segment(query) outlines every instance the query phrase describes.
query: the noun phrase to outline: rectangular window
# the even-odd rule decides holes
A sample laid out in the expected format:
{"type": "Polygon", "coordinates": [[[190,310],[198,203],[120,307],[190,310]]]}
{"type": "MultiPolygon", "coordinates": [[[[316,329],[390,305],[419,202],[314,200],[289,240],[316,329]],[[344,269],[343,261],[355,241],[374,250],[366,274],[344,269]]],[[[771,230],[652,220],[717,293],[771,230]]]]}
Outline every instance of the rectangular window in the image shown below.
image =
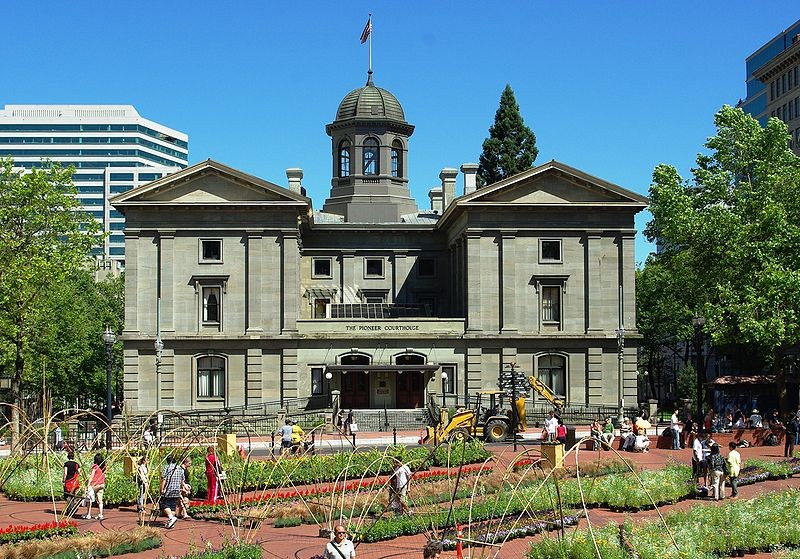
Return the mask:
{"type": "Polygon", "coordinates": [[[560,324],[560,305],[561,286],[542,286],[542,323],[560,324]]]}
{"type": "Polygon", "coordinates": [[[380,278],[384,277],[384,258],[365,258],[365,278],[380,278]]]}
{"type": "Polygon", "coordinates": [[[324,375],[324,367],[311,367],[311,395],[323,395],[327,393],[327,384],[324,375]]]}
{"type": "Polygon", "coordinates": [[[435,276],[435,262],[433,258],[422,257],[417,260],[417,267],[418,277],[430,278],[435,276]]]}
{"type": "Polygon", "coordinates": [[[225,394],[225,359],[214,356],[200,357],[197,361],[197,394],[198,398],[224,398],[225,394]]]}
{"type": "Polygon", "coordinates": [[[219,239],[200,239],[200,263],[207,263],[211,262],[216,263],[222,262],[222,241],[219,239]]]}
{"type": "Polygon", "coordinates": [[[202,286],[202,322],[205,324],[219,324],[221,321],[221,297],[222,291],[219,286],[202,286]]]}
{"type": "Polygon", "coordinates": [[[456,386],[457,388],[457,369],[455,365],[441,365],[442,379],[442,393],[447,395],[448,394],[452,395],[457,393],[456,386]]]}
{"type": "Polygon", "coordinates": [[[318,319],[327,318],[327,306],[331,303],[330,299],[324,298],[315,298],[313,304],[314,306],[313,311],[314,315],[313,318],[318,319]]]}
{"type": "Polygon", "coordinates": [[[540,239],[540,262],[562,262],[561,245],[561,240],[545,239],[540,239]]]}
{"type": "Polygon", "coordinates": [[[332,278],[332,263],[330,258],[313,258],[312,260],[313,272],[313,278],[332,278]]]}

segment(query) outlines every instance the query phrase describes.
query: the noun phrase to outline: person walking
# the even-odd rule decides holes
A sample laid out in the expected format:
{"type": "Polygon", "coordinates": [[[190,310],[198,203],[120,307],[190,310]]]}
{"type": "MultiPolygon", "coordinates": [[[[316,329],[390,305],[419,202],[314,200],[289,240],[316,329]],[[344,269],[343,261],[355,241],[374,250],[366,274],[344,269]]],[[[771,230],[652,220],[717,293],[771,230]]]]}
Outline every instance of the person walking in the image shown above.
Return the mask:
{"type": "Polygon", "coordinates": [[[183,483],[181,487],[181,497],[179,511],[179,517],[183,519],[189,519],[191,518],[188,512],[192,487],[190,481],[190,474],[191,460],[189,456],[186,456],[183,460],[181,464],[183,471],[183,483]]]}
{"type": "Polygon", "coordinates": [[[705,465],[705,455],[701,438],[701,436],[696,436],[692,444],[692,471],[695,482],[699,484],[700,477],[704,478],[703,488],[707,485],[707,481],[705,465]]]}
{"type": "Polygon", "coordinates": [[[795,444],[798,432],[798,424],[797,420],[793,414],[788,414],[784,423],[785,437],[784,457],[793,457],[795,444]]]}
{"type": "Polygon", "coordinates": [[[218,498],[220,483],[220,476],[222,469],[214,448],[213,446],[208,446],[208,452],[205,458],[205,473],[207,481],[207,501],[214,503],[218,498]]]}
{"type": "Polygon", "coordinates": [[[566,445],[567,435],[567,428],[560,418],[558,424],[556,431],[556,439],[561,445],[566,445]]]}
{"type": "Polygon", "coordinates": [[[734,498],[738,497],[738,479],[741,467],[741,456],[737,449],[737,444],[733,441],[728,443],[729,453],[727,459],[730,483],[732,492],[731,497],[734,498]]]}
{"type": "Polygon", "coordinates": [[[729,469],[726,461],[720,452],[720,446],[714,443],[711,447],[708,462],[708,466],[711,476],[714,500],[719,500],[724,499],[725,491],[725,480],[729,469]]]}
{"type": "Polygon", "coordinates": [[[350,409],[344,423],[344,431],[346,435],[351,435],[355,432],[351,428],[352,424],[356,423],[353,409],[350,409]]]}
{"type": "Polygon", "coordinates": [[[160,487],[160,498],[159,507],[168,518],[165,528],[170,529],[174,526],[178,519],[175,513],[178,509],[184,477],[183,468],[177,464],[173,455],[167,456],[167,463],[162,472],[160,487]]]}
{"type": "Polygon", "coordinates": [[[75,513],[79,505],[80,501],[77,496],[80,486],[80,466],[74,459],[74,453],[70,450],[67,454],[67,460],[64,464],[64,472],[62,481],[63,483],[64,497],[67,502],[65,510],[65,516],[72,517],[75,513]]]}
{"type": "Polygon", "coordinates": [[[281,455],[286,455],[290,452],[292,444],[292,424],[291,420],[287,418],[284,425],[279,429],[279,433],[281,437],[281,455]]]}
{"type": "Polygon", "coordinates": [[[556,440],[556,433],[558,425],[558,419],[555,415],[555,411],[550,410],[549,414],[545,422],[545,427],[547,434],[547,438],[548,442],[552,442],[556,440]]]}
{"type": "Polygon", "coordinates": [[[396,516],[409,512],[409,507],[407,500],[408,490],[412,475],[410,469],[397,458],[393,459],[395,469],[389,480],[389,503],[396,516]]]}
{"type": "Polygon", "coordinates": [[[143,455],[138,462],[136,479],[139,493],[137,499],[137,511],[140,525],[144,526],[145,508],[149,483],[149,470],[147,464],[147,456],[143,455]]]}
{"type": "Polygon", "coordinates": [[[291,446],[291,450],[292,454],[300,454],[303,441],[305,437],[305,432],[297,422],[297,421],[292,422],[291,446]]]}
{"type": "Polygon", "coordinates": [[[672,432],[672,450],[678,450],[682,449],[680,438],[680,423],[678,417],[678,410],[676,409],[672,415],[670,419],[670,428],[672,432]]]}
{"type": "Polygon", "coordinates": [[[99,512],[95,519],[100,520],[104,520],[104,506],[103,497],[106,479],[105,471],[106,467],[105,462],[101,454],[97,453],[94,457],[89,479],[87,490],[88,501],[86,514],[81,517],[84,519],[92,519],[91,512],[93,501],[97,501],[99,512]]]}
{"type": "Polygon", "coordinates": [[[443,544],[439,541],[435,540],[431,540],[424,546],[423,551],[423,559],[440,559],[441,555],[443,551],[443,544]]]}
{"type": "Polygon", "coordinates": [[[326,544],[325,550],[323,554],[323,559],[355,559],[356,555],[355,548],[351,540],[347,539],[347,530],[340,524],[334,525],[334,539],[326,544]]]}

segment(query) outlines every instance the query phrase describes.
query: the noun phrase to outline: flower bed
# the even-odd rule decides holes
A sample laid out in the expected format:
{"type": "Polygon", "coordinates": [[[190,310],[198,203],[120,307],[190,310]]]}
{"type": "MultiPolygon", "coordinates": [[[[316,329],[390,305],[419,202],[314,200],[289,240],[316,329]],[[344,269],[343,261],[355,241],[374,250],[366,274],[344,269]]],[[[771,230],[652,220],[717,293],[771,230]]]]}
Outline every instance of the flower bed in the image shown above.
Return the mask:
{"type": "Polygon", "coordinates": [[[105,557],[132,553],[136,553],[161,546],[162,542],[161,536],[158,531],[152,528],[137,527],[130,529],[105,532],[94,534],[75,535],[68,538],[58,538],[29,541],[0,546],[0,559],[74,559],[78,557],[105,557]]]}
{"type": "Polygon", "coordinates": [[[263,556],[263,551],[261,547],[255,544],[235,543],[229,543],[218,549],[212,549],[208,548],[201,551],[193,552],[182,557],[182,559],[261,559],[263,556]]]}
{"type": "Polygon", "coordinates": [[[10,525],[0,529],[0,544],[5,544],[31,540],[44,539],[48,539],[56,537],[68,537],[77,534],[77,522],[70,520],[54,522],[32,525],[10,525]]]}
{"type": "MultiPolygon", "coordinates": [[[[524,520],[516,519],[506,523],[511,525],[506,527],[492,527],[485,523],[471,524],[469,530],[462,532],[462,537],[468,537],[471,542],[462,542],[462,547],[468,547],[485,543],[503,543],[509,540],[531,536],[544,532],[577,525],[580,518],[580,514],[567,514],[561,517],[554,511],[543,511],[534,518],[528,518],[524,520]]],[[[442,540],[443,547],[447,550],[455,549],[457,544],[456,533],[452,530],[447,530],[442,540]]]]}
{"type": "Polygon", "coordinates": [[[527,555],[528,559],[577,559],[597,557],[595,544],[603,558],[624,559],[644,558],[653,559],[712,559],[741,550],[752,552],[769,549],[779,546],[800,546],[800,525],[787,519],[794,518],[800,504],[800,491],[787,491],[782,493],[766,495],[750,500],[703,507],[694,507],[689,510],[670,514],[665,517],[666,529],[664,523],[653,521],[634,524],[628,520],[622,527],[612,524],[595,530],[594,539],[588,530],[580,530],[563,539],[548,539],[532,544],[527,555]]]}

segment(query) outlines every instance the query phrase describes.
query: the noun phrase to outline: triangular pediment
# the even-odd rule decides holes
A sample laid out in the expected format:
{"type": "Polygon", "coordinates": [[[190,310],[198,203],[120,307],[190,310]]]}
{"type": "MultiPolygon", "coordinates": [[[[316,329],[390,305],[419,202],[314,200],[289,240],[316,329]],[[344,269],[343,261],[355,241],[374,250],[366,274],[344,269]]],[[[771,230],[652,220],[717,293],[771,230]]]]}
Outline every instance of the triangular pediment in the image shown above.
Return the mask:
{"type": "Polygon", "coordinates": [[[285,188],[210,160],[201,163],[141,186],[115,197],[112,202],[116,207],[134,204],[203,204],[270,203],[297,203],[310,204],[310,200],[285,188]]]}
{"type": "Polygon", "coordinates": [[[472,203],[494,203],[529,205],[601,204],[623,204],[646,205],[647,201],[643,196],[555,161],[552,161],[471,193],[458,199],[458,204],[465,205],[472,203]]]}

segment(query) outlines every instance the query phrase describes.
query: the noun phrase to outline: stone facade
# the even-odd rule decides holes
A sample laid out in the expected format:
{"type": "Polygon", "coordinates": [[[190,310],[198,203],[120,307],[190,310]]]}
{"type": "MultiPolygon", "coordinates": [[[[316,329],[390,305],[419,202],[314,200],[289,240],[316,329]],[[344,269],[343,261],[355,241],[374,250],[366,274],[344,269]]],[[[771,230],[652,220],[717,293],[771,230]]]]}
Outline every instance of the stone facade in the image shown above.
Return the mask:
{"type": "MultiPolygon", "coordinates": [[[[391,223],[357,223],[345,216],[313,211],[311,200],[302,195],[299,169],[289,169],[289,187],[281,187],[209,160],[116,197],[112,203],[126,216],[126,324],[124,333],[126,410],[134,413],[166,408],[183,410],[242,406],[307,397],[310,405],[325,405],[332,390],[341,390],[343,407],[410,408],[422,406],[432,393],[454,405],[480,389],[496,389],[500,371],[511,362],[540,377],[571,404],[618,405],[618,327],[624,323],[626,341],[622,356],[625,401],[636,402],[636,349],[634,263],[634,215],[646,206],[646,198],[553,160],[488,187],[474,188],[474,165],[464,165],[466,193],[455,198],[456,169],[442,171],[442,211],[415,214],[391,223]],[[164,349],[158,364],[154,343],[163,339],[164,349]]],[[[374,177],[351,176],[354,201],[361,187],[374,188],[374,177]]],[[[339,146],[333,141],[334,161],[339,146]]]]}

